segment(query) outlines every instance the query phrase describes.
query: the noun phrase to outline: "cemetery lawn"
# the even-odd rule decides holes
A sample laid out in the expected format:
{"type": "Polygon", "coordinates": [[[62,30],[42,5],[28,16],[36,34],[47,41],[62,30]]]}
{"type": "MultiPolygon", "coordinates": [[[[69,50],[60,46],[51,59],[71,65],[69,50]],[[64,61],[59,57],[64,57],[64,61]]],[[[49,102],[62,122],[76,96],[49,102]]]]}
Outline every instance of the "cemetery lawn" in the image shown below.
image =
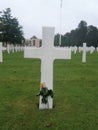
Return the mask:
{"type": "Polygon", "coordinates": [[[98,130],[98,53],[94,52],[93,54],[87,53],[87,62],[82,64],[81,59],[82,56],[81,53],[72,54],[72,60],[55,60],[54,63],[54,100],[54,108],[51,110],[38,110],[38,97],[35,96],[39,92],[40,76],[40,65],[41,61],[38,59],[23,59],[23,52],[17,52],[9,54],[5,52],[3,54],[3,61],[0,65],[0,130],[45,130],[49,129],[54,130],[98,130]]]}

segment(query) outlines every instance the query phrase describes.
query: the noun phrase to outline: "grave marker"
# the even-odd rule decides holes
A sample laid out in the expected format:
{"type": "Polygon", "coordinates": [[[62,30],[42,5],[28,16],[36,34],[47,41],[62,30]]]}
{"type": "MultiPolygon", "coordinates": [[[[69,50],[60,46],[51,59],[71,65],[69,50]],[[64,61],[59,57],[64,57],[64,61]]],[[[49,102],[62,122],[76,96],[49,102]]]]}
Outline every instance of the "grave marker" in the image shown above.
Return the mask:
{"type": "Polygon", "coordinates": [[[86,61],[86,43],[83,43],[83,47],[82,58],[82,62],[85,63],[86,61]]]}
{"type": "MultiPolygon", "coordinates": [[[[58,47],[54,47],[54,27],[43,27],[42,34],[43,34],[42,39],[42,47],[38,48],[29,47],[25,47],[24,52],[24,57],[27,58],[40,58],[41,60],[41,83],[45,82],[44,83],[46,84],[47,88],[53,90],[53,63],[54,59],[71,59],[71,49],[66,49],[58,47]]],[[[40,98],[39,109],[52,109],[53,107],[53,100],[50,96],[48,99],[48,104],[45,104],[41,103],[41,95],[40,98]]]]}
{"type": "Polygon", "coordinates": [[[7,49],[8,55],[10,52],[10,46],[11,45],[7,44],[7,49]]]}
{"type": "Polygon", "coordinates": [[[95,51],[95,47],[91,46],[90,49],[90,54],[91,54],[95,51]]]}

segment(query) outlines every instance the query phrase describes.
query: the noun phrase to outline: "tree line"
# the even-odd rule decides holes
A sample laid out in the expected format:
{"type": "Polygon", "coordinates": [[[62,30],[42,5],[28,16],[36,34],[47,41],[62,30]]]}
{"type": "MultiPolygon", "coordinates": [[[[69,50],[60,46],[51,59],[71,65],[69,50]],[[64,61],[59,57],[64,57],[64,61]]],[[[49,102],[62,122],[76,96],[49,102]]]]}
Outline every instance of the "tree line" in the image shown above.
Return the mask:
{"type": "MultiPolygon", "coordinates": [[[[98,31],[97,27],[93,26],[94,25],[87,26],[87,22],[82,20],[78,25],[79,26],[75,29],[70,31],[70,32],[63,35],[61,35],[61,46],[81,46],[84,44],[82,43],[87,43],[87,46],[92,46],[97,47],[98,45],[98,31]]],[[[59,42],[60,34],[56,34],[55,37],[54,44],[55,46],[59,46],[59,42]]]]}
{"type": "Polygon", "coordinates": [[[0,41],[4,43],[5,44],[22,44],[22,43],[24,39],[22,27],[23,29],[23,27],[19,25],[19,23],[17,19],[17,18],[11,16],[11,10],[12,9],[8,8],[2,11],[0,11],[0,41]]]}
{"type": "MultiPolygon", "coordinates": [[[[78,27],[76,29],[72,30],[69,32],[63,35],[61,35],[61,46],[82,46],[84,42],[87,43],[87,46],[92,46],[97,47],[98,45],[98,31],[97,27],[93,26],[94,25],[87,26],[87,22],[82,20],[78,25],[78,27]]],[[[24,37],[23,28],[19,23],[17,19],[18,18],[12,17],[11,13],[11,9],[9,8],[6,9],[2,11],[0,11],[0,42],[2,42],[6,44],[8,43],[9,44],[20,44],[24,43],[25,38],[24,37]]],[[[54,44],[55,46],[59,46],[59,42],[60,34],[56,34],[55,37],[54,44]]]]}

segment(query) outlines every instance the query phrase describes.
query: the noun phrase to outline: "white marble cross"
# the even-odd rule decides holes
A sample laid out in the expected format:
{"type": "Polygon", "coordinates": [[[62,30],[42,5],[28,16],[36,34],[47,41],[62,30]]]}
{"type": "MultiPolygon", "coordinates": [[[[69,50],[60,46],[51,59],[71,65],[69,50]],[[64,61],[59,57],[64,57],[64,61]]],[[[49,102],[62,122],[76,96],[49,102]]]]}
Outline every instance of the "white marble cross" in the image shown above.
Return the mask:
{"type": "Polygon", "coordinates": [[[11,45],[7,44],[7,49],[8,55],[10,52],[10,46],[11,45]]]}
{"type": "Polygon", "coordinates": [[[1,63],[3,59],[2,58],[2,42],[0,42],[0,61],[1,63]]]}
{"type": "MultiPolygon", "coordinates": [[[[46,85],[48,89],[52,89],[53,91],[53,63],[54,59],[71,59],[71,49],[66,49],[58,47],[54,47],[54,27],[43,27],[42,34],[43,34],[42,37],[42,47],[38,48],[30,47],[25,47],[24,52],[24,57],[27,58],[40,58],[41,60],[41,83],[45,82],[46,85]]],[[[48,104],[45,104],[41,103],[41,96],[40,98],[39,109],[52,109],[53,107],[53,100],[50,96],[48,99],[48,104]]]]}
{"type": "Polygon", "coordinates": [[[95,47],[91,46],[90,49],[90,54],[91,54],[95,51],[95,47]]]}
{"type": "Polygon", "coordinates": [[[86,43],[83,43],[83,48],[82,59],[82,63],[85,63],[86,61],[86,43]]]}

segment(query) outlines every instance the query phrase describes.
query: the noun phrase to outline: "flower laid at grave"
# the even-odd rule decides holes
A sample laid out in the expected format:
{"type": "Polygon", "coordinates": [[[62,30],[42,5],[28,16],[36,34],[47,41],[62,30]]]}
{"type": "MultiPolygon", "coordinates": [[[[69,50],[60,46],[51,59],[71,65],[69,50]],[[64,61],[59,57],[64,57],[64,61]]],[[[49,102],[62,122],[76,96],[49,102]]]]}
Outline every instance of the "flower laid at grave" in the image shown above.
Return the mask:
{"type": "Polygon", "coordinates": [[[41,83],[40,86],[40,90],[39,94],[35,95],[38,96],[42,96],[42,100],[41,98],[42,103],[47,104],[48,102],[48,96],[52,96],[50,97],[53,98],[53,91],[50,89],[49,91],[48,89],[45,85],[45,83],[41,83]]]}

